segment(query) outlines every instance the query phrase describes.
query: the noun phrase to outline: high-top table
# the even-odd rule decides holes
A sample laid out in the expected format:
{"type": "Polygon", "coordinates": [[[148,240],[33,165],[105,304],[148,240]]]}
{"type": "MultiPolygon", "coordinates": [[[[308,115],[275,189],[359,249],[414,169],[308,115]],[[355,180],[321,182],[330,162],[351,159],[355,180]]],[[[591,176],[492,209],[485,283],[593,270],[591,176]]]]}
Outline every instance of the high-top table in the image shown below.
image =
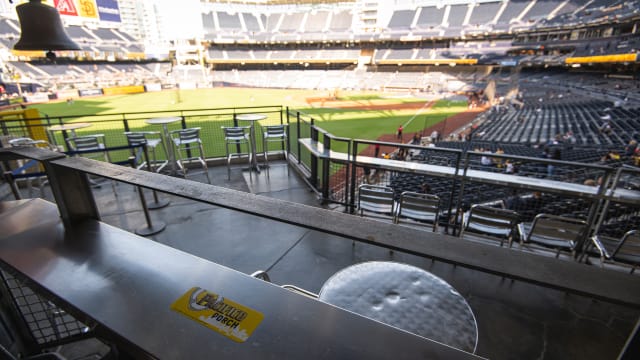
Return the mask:
{"type": "MultiPolygon", "coordinates": [[[[50,133],[58,131],[61,131],[66,145],[67,145],[67,150],[71,150],[68,140],[67,131],[71,132],[72,137],[77,137],[75,130],[85,128],[91,127],[93,125],[90,123],[80,122],[78,123],[69,123],[57,125],[52,126],[47,129],[50,133]]],[[[57,144],[55,140],[55,136],[52,135],[51,138],[53,143],[57,146],[57,144]]]]}
{"type": "Polygon", "coordinates": [[[252,158],[250,171],[254,170],[259,173],[260,171],[257,161],[257,154],[255,132],[255,123],[260,120],[266,119],[268,116],[261,114],[238,114],[235,118],[240,121],[245,121],[250,122],[250,128],[251,154],[252,158]]]}
{"type": "Polygon", "coordinates": [[[319,293],[320,300],[369,318],[435,341],[469,352],[475,352],[478,336],[477,326],[474,314],[465,299],[452,287],[442,279],[422,269],[402,263],[377,261],[357,264],[339,271],[326,281],[319,293]]]}
{"type": "MultiPolygon", "coordinates": [[[[176,163],[177,163],[174,151],[174,146],[169,132],[168,125],[182,120],[181,117],[176,116],[174,117],[165,117],[151,118],[146,120],[146,123],[152,125],[162,125],[162,130],[161,135],[167,152],[168,162],[170,169],[169,174],[173,176],[178,174],[176,163]]],[[[159,172],[163,169],[165,164],[157,169],[157,172],[159,172]]]]}

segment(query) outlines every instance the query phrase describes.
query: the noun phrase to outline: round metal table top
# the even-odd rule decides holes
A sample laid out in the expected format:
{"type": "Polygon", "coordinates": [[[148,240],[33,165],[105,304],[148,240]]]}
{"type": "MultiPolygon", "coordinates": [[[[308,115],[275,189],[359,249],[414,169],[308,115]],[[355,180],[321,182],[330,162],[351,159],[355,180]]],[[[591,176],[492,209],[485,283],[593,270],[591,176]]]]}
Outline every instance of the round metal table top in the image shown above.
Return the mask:
{"type": "Polygon", "coordinates": [[[48,128],[51,131],[62,131],[73,130],[90,127],[93,125],[89,123],[68,123],[66,124],[58,125],[54,125],[48,128]]]}
{"type": "Polygon", "coordinates": [[[167,124],[179,121],[181,120],[181,117],[165,117],[151,118],[146,120],[146,123],[151,124],[167,124]]]}
{"type": "Polygon", "coordinates": [[[255,121],[262,120],[267,118],[267,116],[262,114],[240,114],[236,116],[237,121],[238,120],[245,121],[255,121]]]}
{"type": "Polygon", "coordinates": [[[468,352],[475,352],[477,341],[477,326],[474,314],[465,299],[452,287],[442,279],[422,269],[409,265],[393,262],[365,262],[341,270],[328,279],[320,290],[319,299],[325,302],[395,327],[468,352]]]}

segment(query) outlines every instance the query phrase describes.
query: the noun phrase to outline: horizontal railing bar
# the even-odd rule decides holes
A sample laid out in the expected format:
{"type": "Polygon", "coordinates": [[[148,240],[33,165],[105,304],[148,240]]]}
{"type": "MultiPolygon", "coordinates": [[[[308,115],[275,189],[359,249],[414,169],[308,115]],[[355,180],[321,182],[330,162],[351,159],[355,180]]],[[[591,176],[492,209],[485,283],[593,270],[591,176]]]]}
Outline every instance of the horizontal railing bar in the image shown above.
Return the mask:
{"type": "Polygon", "coordinates": [[[81,158],[53,160],[52,165],[100,176],[233,210],[342,237],[346,239],[362,242],[462,266],[480,271],[617,303],[640,307],[640,291],[629,291],[637,286],[637,277],[628,274],[581,264],[469,241],[458,238],[385,223],[342,213],[205,184],[81,158]]]}

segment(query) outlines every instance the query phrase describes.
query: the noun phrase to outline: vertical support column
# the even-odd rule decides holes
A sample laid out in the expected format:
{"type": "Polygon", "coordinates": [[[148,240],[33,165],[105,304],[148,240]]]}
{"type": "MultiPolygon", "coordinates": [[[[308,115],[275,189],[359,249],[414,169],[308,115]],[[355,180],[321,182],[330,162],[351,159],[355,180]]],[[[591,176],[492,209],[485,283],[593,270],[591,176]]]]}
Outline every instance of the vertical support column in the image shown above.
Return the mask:
{"type": "Polygon", "coordinates": [[[51,189],[57,204],[62,219],[65,226],[71,226],[76,223],[89,219],[101,220],[99,214],[93,194],[91,190],[87,174],[49,161],[43,161],[44,165],[49,178],[51,189]]]}
{"type": "Polygon", "coordinates": [[[322,180],[322,202],[325,203],[330,200],[329,198],[329,194],[330,162],[331,160],[329,155],[331,148],[331,138],[325,134],[323,138],[323,141],[325,149],[326,156],[322,157],[322,172],[321,176],[322,180]]]}
{"type": "Polygon", "coordinates": [[[350,213],[355,213],[355,194],[357,175],[356,158],[357,154],[358,142],[353,140],[353,146],[351,154],[349,161],[349,165],[351,168],[351,184],[350,189],[349,210],[350,213]]]}
{"type": "MultiPolygon", "coordinates": [[[[300,112],[296,112],[296,120],[297,124],[296,128],[297,134],[297,138],[298,140],[301,138],[300,117],[300,112]]],[[[302,163],[301,162],[301,147],[299,142],[297,141],[297,147],[296,145],[297,150],[297,154],[298,164],[302,163]]]]}
{"type": "Polygon", "coordinates": [[[345,205],[345,212],[349,212],[349,205],[351,202],[350,198],[351,192],[351,178],[350,176],[352,167],[351,156],[351,152],[352,142],[350,139],[347,144],[347,163],[344,165],[346,166],[344,182],[345,186],[344,193],[345,199],[344,197],[345,205]]]}
{"type": "MultiPolygon", "coordinates": [[[[447,212],[447,221],[445,227],[445,233],[448,234],[449,230],[450,221],[452,218],[452,212],[454,204],[454,195],[457,183],[457,178],[460,171],[460,167],[462,159],[462,153],[458,153],[456,157],[455,168],[455,175],[452,180],[450,192],[449,197],[449,204],[447,212]]],[[[457,209],[462,205],[458,203],[456,205],[456,215],[457,213],[457,209]]],[[[454,234],[455,232],[455,223],[454,225],[454,234]]]]}
{"type": "MultiPolygon", "coordinates": [[[[239,125],[238,120],[236,117],[235,109],[234,108],[233,119],[233,127],[238,127],[239,125]]],[[[236,144],[236,152],[237,154],[241,154],[241,146],[240,144],[236,144]]],[[[251,149],[249,149],[249,152],[251,152],[251,149]]],[[[248,171],[252,171],[252,169],[251,169],[248,171]]]]}
{"type": "MultiPolygon", "coordinates": [[[[311,157],[310,162],[310,169],[311,173],[310,182],[314,188],[318,189],[318,159],[312,152],[310,156],[311,157]]],[[[318,139],[318,132],[315,126],[311,125],[310,130],[311,140],[317,143],[318,139]]]]}
{"type": "Polygon", "coordinates": [[[122,114],[122,118],[124,130],[125,132],[129,132],[130,130],[129,124],[125,114],[122,114]]]}
{"type": "MultiPolygon", "coordinates": [[[[470,160],[470,156],[469,152],[466,152],[464,162],[462,174],[460,177],[460,185],[458,197],[456,204],[455,212],[453,220],[453,230],[452,235],[456,236],[460,233],[457,233],[458,228],[457,227],[458,218],[460,217],[461,225],[461,229],[463,225],[462,222],[463,220],[460,212],[463,206],[463,196],[465,189],[466,174],[468,169],[470,160]]],[[[458,165],[456,169],[456,174],[459,175],[460,173],[460,168],[458,165]]],[[[452,188],[452,192],[455,191],[455,181],[452,188]]],[[[449,222],[451,219],[449,217],[449,222]]]]}

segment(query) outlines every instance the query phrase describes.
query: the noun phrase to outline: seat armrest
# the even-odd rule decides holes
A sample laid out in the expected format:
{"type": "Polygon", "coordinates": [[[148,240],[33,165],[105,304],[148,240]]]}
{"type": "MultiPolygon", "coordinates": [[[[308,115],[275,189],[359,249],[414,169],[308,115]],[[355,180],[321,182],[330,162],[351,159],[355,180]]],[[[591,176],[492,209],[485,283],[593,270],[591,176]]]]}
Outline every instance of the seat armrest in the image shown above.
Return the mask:
{"type": "Polygon", "coordinates": [[[598,235],[591,236],[591,240],[594,245],[598,250],[602,258],[609,259],[611,259],[611,255],[608,252],[606,248],[601,241],[598,235]]]}
{"type": "Polygon", "coordinates": [[[526,229],[524,223],[518,223],[516,226],[519,239],[519,240],[522,245],[525,241],[526,237],[526,229]]]}

